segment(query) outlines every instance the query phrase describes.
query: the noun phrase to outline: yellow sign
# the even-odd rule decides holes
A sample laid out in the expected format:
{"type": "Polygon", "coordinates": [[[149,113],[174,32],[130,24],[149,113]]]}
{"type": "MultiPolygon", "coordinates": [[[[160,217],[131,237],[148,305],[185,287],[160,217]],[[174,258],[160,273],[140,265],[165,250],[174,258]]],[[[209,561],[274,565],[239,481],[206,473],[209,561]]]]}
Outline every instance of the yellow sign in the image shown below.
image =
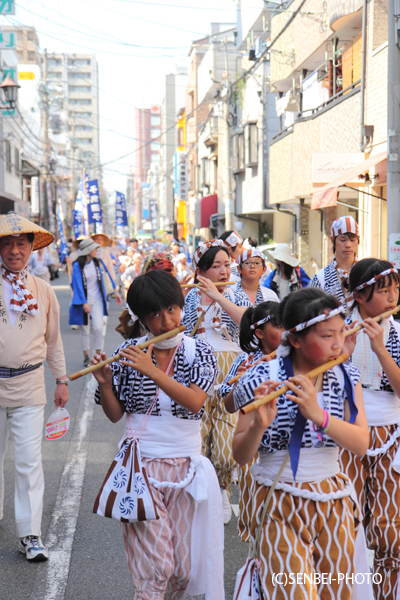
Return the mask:
{"type": "Polygon", "coordinates": [[[19,72],[18,74],[18,78],[21,80],[31,80],[35,79],[35,74],[32,72],[19,72]]]}

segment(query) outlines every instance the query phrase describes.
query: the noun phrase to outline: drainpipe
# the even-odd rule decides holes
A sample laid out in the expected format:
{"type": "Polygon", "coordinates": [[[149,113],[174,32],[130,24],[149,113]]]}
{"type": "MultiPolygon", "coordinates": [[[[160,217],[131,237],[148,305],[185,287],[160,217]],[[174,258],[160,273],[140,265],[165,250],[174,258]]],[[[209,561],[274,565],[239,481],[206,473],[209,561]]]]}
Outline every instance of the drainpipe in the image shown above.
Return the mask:
{"type": "Polygon", "coordinates": [[[293,240],[293,252],[297,252],[298,231],[298,218],[297,214],[293,211],[289,209],[281,209],[280,207],[280,203],[279,203],[275,205],[278,212],[281,212],[289,215],[294,218],[293,225],[294,223],[294,235],[295,233],[293,240]]]}
{"type": "Polygon", "coordinates": [[[363,152],[364,150],[364,123],[365,101],[365,81],[366,59],[366,43],[367,11],[367,0],[363,0],[362,27],[362,44],[361,67],[361,96],[360,119],[360,151],[363,152]]]}

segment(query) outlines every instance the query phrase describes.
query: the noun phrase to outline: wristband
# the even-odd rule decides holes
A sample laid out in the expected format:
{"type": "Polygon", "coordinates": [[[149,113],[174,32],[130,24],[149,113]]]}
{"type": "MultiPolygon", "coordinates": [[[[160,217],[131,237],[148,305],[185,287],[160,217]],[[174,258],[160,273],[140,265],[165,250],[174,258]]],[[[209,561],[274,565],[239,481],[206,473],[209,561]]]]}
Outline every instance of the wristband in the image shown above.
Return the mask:
{"type": "Polygon", "coordinates": [[[324,419],[322,424],[320,427],[316,427],[315,423],[313,423],[313,429],[318,435],[319,442],[320,441],[322,441],[322,435],[326,433],[328,429],[330,422],[330,414],[324,409],[323,408],[324,415],[324,419]]]}
{"type": "Polygon", "coordinates": [[[59,384],[63,384],[68,386],[68,379],[62,380],[64,379],[56,379],[56,384],[59,385],[59,384]]]}

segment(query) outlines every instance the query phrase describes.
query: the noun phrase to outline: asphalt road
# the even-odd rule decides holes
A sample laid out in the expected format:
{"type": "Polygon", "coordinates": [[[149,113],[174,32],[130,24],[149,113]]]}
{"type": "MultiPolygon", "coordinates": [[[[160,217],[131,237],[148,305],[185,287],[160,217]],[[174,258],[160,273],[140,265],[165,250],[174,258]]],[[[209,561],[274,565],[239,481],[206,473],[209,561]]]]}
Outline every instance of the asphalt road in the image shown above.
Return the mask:
{"type": "MultiPolygon", "coordinates": [[[[15,531],[13,497],[14,493],[13,450],[10,443],[5,462],[5,494],[4,517],[0,524],[0,600],[126,600],[135,596],[134,588],[127,565],[119,523],[92,514],[93,503],[111,462],[116,453],[118,443],[123,433],[124,423],[111,424],[93,400],[94,378],[88,376],[69,384],[70,399],[67,405],[71,420],[69,432],[58,440],[43,440],[43,461],[46,485],[42,526],[42,537],[49,549],[50,557],[46,563],[30,563],[18,551],[15,531]]],[[[82,355],[79,330],[71,330],[68,324],[68,312],[70,293],[67,276],[63,275],[52,283],[61,307],[61,328],[68,375],[82,369],[82,355]]],[[[236,519],[234,515],[225,529],[225,584],[226,600],[232,600],[237,570],[244,564],[248,550],[247,545],[240,541],[236,533],[236,519]]],[[[112,300],[104,349],[109,354],[121,343],[122,338],[115,330],[121,310],[112,300]]],[[[45,422],[54,409],[53,398],[56,383],[46,366],[47,405],[45,412],[45,422]]],[[[237,491],[233,488],[233,503],[237,503],[237,491]]]]}

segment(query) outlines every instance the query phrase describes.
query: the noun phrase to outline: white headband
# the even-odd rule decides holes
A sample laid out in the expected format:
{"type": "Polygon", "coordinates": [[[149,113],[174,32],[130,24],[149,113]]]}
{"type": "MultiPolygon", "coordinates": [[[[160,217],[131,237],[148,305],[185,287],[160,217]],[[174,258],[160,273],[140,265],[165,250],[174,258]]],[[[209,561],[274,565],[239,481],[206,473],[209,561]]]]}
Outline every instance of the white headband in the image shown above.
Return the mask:
{"type": "Polygon", "coordinates": [[[332,310],[328,313],[323,313],[305,322],[301,323],[294,327],[289,330],[289,333],[294,333],[299,332],[311,326],[340,314],[345,314],[345,309],[341,306],[337,308],[332,310]]]}
{"type": "Polygon", "coordinates": [[[262,319],[251,325],[250,324],[250,329],[253,330],[254,330],[267,322],[271,319],[273,315],[268,315],[268,316],[262,319]]]}
{"type": "Polygon", "coordinates": [[[243,242],[243,240],[239,234],[235,231],[234,231],[226,238],[225,242],[229,244],[232,247],[236,247],[236,245],[243,242]]]}
{"type": "Polygon", "coordinates": [[[354,289],[353,294],[355,291],[359,291],[367,287],[372,285],[382,278],[392,273],[397,274],[398,274],[398,270],[394,268],[383,270],[380,274],[376,275],[368,281],[360,285],[354,289]]]}

